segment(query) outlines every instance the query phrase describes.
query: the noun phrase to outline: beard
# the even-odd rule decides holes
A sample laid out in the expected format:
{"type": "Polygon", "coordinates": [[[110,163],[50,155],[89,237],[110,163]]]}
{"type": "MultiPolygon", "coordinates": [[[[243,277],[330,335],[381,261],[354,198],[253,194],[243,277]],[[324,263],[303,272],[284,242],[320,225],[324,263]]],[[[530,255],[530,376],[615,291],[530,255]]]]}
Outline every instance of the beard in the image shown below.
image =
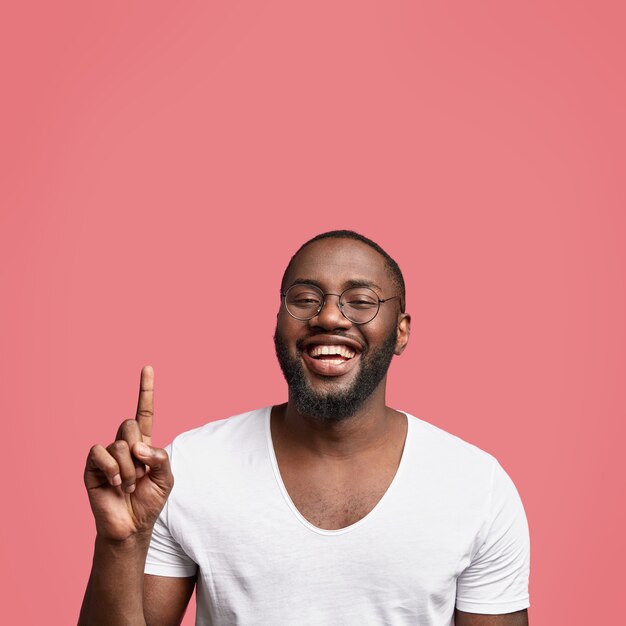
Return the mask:
{"type": "Polygon", "coordinates": [[[356,376],[348,388],[337,391],[320,392],[311,388],[305,376],[304,367],[299,357],[300,350],[298,349],[296,358],[291,356],[286,343],[277,327],[274,336],[275,349],[280,366],[289,388],[289,398],[293,400],[299,413],[321,422],[337,422],[352,416],[360,409],[386,375],[394,354],[397,337],[397,327],[386,337],[380,347],[375,349],[365,348],[361,354],[361,363],[356,376]]]}

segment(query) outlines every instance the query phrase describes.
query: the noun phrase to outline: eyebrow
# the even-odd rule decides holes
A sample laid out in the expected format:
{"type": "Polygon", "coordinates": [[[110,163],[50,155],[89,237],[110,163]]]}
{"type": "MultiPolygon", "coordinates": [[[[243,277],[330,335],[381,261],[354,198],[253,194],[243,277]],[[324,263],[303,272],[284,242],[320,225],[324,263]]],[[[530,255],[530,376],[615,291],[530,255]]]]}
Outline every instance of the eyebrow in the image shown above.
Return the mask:
{"type": "MultiPolygon", "coordinates": [[[[372,289],[377,289],[382,292],[384,290],[377,283],[363,279],[353,279],[345,282],[343,288],[345,289],[362,287],[366,287],[372,289]]],[[[308,284],[316,286],[323,291],[321,283],[313,279],[301,278],[297,278],[291,282],[289,286],[292,286],[298,284],[308,284]]]]}

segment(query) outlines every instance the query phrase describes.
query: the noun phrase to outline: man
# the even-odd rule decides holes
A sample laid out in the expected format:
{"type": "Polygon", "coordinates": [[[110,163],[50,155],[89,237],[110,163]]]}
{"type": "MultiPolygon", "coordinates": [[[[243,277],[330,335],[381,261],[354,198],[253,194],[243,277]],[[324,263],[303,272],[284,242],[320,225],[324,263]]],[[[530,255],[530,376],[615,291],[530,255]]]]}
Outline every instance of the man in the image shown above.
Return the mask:
{"type": "Polygon", "coordinates": [[[121,424],[114,444],[91,448],[84,476],[98,531],[93,565],[79,624],[178,624],[195,586],[197,590],[197,624],[329,625],[342,624],[403,624],[474,626],[527,626],[529,552],[526,519],[515,487],[493,457],[429,424],[385,405],[386,373],[393,355],[401,355],[409,340],[410,318],[405,311],[404,281],[396,262],[374,242],[351,231],[332,231],[306,242],[290,261],[283,277],[275,337],[277,357],[289,387],[288,403],[213,422],[178,437],[166,451],[152,448],[153,373],[149,366],[143,369],[137,417],[121,424]]]}

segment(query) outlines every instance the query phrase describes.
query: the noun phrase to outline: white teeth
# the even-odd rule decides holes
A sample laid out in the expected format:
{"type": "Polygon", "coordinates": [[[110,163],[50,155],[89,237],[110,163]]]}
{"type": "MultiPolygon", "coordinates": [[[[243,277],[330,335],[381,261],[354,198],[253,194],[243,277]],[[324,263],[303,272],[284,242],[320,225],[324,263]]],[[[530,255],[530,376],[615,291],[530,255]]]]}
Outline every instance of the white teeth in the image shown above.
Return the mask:
{"type": "Polygon", "coordinates": [[[322,355],[338,355],[349,360],[355,356],[355,351],[348,347],[343,345],[316,345],[311,348],[309,352],[312,357],[316,357],[322,355]]]}

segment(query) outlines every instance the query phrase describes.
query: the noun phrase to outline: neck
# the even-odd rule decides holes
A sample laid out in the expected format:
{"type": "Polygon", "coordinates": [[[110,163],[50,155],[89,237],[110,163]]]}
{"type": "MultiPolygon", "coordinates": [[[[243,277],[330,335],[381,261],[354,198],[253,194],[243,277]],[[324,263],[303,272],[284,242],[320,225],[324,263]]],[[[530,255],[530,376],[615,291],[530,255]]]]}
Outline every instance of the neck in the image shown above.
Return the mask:
{"type": "Polygon", "coordinates": [[[386,406],[384,380],[379,387],[355,414],[343,419],[326,421],[300,413],[291,397],[286,405],[275,407],[273,416],[274,422],[290,445],[304,448],[309,452],[322,457],[344,458],[353,457],[385,445],[389,440],[398,424],[401,414],[386,406]]]}

